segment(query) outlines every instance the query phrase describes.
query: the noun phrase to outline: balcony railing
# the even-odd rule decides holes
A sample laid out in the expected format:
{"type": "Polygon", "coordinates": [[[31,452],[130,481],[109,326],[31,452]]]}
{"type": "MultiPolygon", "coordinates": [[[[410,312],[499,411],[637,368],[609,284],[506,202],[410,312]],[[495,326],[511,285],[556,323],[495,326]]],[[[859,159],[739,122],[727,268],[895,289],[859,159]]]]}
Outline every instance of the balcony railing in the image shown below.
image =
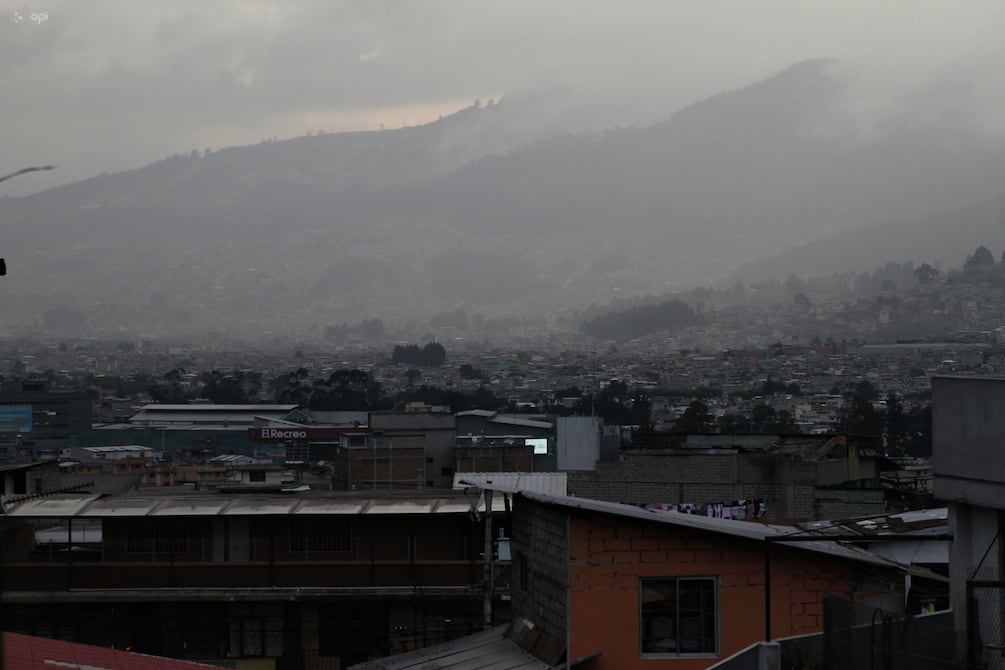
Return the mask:
{"type": "Polygon", "coordinates": [[[181,589],[220,588],[299,588],[459,587],[479,584],[482,577],[481,561],[377,561],[173,562],[169,561],[127,562],[72,561],[68,562],[36,562],[4,563],[3,568],[3,593],[31,591],[45,592],[90,589],[147,589],[158,588],[181,589]]]}

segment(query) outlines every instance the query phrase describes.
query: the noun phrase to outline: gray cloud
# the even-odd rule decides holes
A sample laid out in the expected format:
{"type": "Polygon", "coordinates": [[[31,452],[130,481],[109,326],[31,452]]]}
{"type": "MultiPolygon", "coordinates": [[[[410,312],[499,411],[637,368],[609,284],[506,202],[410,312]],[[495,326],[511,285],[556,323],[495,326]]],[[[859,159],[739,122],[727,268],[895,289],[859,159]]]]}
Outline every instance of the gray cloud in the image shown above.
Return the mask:
{"type": "Polygon", "coordinates": [[[920,113],[962,114],[993,138],[1005,135],[1000,109],[1005,93],[995,70],[1005,51],[997,33],[1005,18],[1002,2],[807,2],[803,0],[586,2],[569,0],[488,2],[484,0],[243,1],[147,3],[119,0],[0,2],[0,89],[5,129],[0,135],[0,172],[35,163],[56,163],[60,169],[7,182],[3,193],[22,193],[104,172],[134,167],[178,151],[256,142],[263,137],[290,137],[315,129],[344,130],[422,122],[480,96],[532,101],[541,117],[525,120],[575,130],[664,119],[684,104],[757,80],[805,58],[833,57],[850,93],[845,103],[813,131],[862,138],[902,119],[904,100],[920,113]],[[14,22],[14,11],[26,16],[45,11],[49,20],[14,22]]]}

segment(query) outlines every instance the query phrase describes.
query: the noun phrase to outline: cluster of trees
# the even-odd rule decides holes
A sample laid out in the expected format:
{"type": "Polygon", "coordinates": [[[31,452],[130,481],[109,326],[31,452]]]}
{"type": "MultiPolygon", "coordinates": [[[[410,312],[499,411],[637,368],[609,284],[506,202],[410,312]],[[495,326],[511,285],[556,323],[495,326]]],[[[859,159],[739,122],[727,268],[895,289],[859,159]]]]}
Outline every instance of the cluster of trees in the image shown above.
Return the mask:
{"type": "Polygon", "coordinates": [[[466,362],[459,367],[459,375],[461,379],[483,379],[486,377],[481,370],[466,362]]]}
{"type": "Polygon", "coordinates": [[[187,379],[184,369],[174,368],[145,389],[156,402],[184,404],[199,398],[222,404],[237,404],[258,402],[266,393],[275,403],[300,405],[316,411],[373,411],[388,410],[408,402],[423,402],[436,405],[448,405],[454,412],[477,408],[514,412],[520,410],[505,398],[500,398],[482,386],[470,393],[424,385],[402,391],[392,396],[388,395],[370,372],[357,369],[344,369],[335,371],[327,377],[312,379],[307,369],[301,367],[273,378],[263,386],[261,374],[244,371],[212,371],[201,374],[193,380],[187,379]]]}
{"type": "Polygon", "coordinates": [[[630,339],[661,331],[673,330],[701,323],[702,319],[695,310],[679,299],[674,298],[650,305],[644,305],[594,317],[581,324],[581,331],[594,337],[608,339],[630,339]]]}
{"type": "Polygon", "coordinates": [[[932,425],[931,405],[927,403],[914,403],[908,408],[894,392],[888,393],[885,399],[885,410],[881,412],[875,408],[871,399],[857,391],[845,392],[844,402],[838,414],[838,432],[867,436],[883,440],[888,454],[895,456],[931,457],[932,425]]]}
{"type": "Polygon", "coordinates": [[[627,384],[619,380],[611,380],[598,394],[584,393],[578,386],[556,391],[553,395],[557,398],[577,398],[573,406],[555,405],[549,409],[554,413],[561,416],[575,415],[584,416],[595,415],[601,417],[607,424],[649,427],[651,423],[651,409],[649,399],[640,389],[631,393],[627,384]]]}
{"type": "MultiPolygon", "coordinates": [[[[390,397],[369,371],[355,369],[337,370],[325,378],[313,379],[305,368],[296,369],[270,380],[264,388],[261,373],[240,370],[203,372],[191,380],[182,368],[174,368],[146,388],[156,402],[183,404],[200,397],[221,404],[253,403],[260,400],[266,390],[276,403],[298,404],[319,411],[385,411],[410,401],[449,406],[455,412],[477,408],[511,412],[521,411],[513,403],[481,386],[471,393],[425,385],[412,387],[422,372],[409,369],[410,387],[390,397]]],[[[845,390],[835,429],[837,433],[871,437],[881,440],[889,455],[931,456],[931,409],[928,403],[915,402],[909,406],[894,392],[886,394],[884,410],[875,409],[881,394],[870,382],[863,380],[845,390]]],[[[558,415],[597,415],[609,424],[648,427],[652,424],[649,398],[639,389],[632,390],[622,380],[611,380],[598,394],[586,393],[576,387],[555,391],[555,398],[577,398],[572,407],[556,403],[549,410],[558,415]]],[[[730,433],[783,434],[799,432],[792,413],[763,403],[755,405],[749,415],[726,414],[717,418],[702,399],[694,399],[674,425],[675,430],[684,433],[730,433]]],[[[798,387],[769,381],[762,384],[762,393],[780,391],[798,394],[798,387]]],[[[463,377],[480,378],[481,372],[467,364],[461,367],[463,377]]]]}
{"type": "Polygon", "coordinates": [[[435,342],[430,342],[420,348],[417,344],[401,345],[396,345],[392,351],[391,364],[404,364],[425,367],[438,367],[443,365],[446,359],[446,351],[442,344],[435,342]]]}
{"type": "MultiPolygon", "coordinates": [[[[844,398],[836,420],[835,433],[872,437],[884,444],[886,453],[892,456],[927,457],[931,455],[931,408],[929,403],[913,403],[908,408],[896,393],[890,392],[885,396],[885,410],[876,410],[874,402],[879,399],[879,392],[867,381],[863,380],[843,393],[844,398]]],[[[798,432],[798,427],[791,413],[785,410],[777,410],[765,404],[755,405],[750,416],[727,414],[716,418],[702,400],[693,400],[680,418],[674,422],[674,430],[684,433],[731,433],[784,434],[798,432]]]]}
{"type": "Polygon", "coordinates": [[[698,400],[693,400],[683,414],[674,423],[674,429],[679,432],[691,434],[698,433],[784,434],[798,433],[798,427],[792,414],[785,410],[776,411],[773,407],[762,403],[754,406],[750,416],[735,414],[726,414],[717,418],[712,414],[706,404],[698,400]]]}
{"type": "Polygon", "coordinates": [[[218,404],[240,404],[253,402],[259,398],[262,388],[262,377],[260,373],[242,370],[223,371],[213,370],[199,374],[194,380],[188,381],[184,368],[174,368],[163,375],[160,379],[149,385],[146,389],[151,398],[160,403],[177,404],[184,404],[195,398],[204,398],[218,404]]]}

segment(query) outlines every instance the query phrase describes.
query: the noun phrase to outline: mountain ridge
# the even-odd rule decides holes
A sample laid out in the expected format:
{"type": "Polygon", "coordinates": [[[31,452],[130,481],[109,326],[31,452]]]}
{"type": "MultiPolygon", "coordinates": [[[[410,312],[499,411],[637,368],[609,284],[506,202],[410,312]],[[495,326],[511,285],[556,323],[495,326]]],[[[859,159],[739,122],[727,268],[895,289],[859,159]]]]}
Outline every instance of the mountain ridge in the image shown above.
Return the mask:
{"type": "Polygon", "coordinates": [[[576,309],[623,295],[666,292],[728,278],[741,266],[835,231],[878,220],[909,219],[938,206],[951,207],[997,194],[1005,168],[1005,150],[998,146],[977,146],[967,128],[914,126],[865,144],[850,142],[820,126],[822,117],[838,117],[844,92],[829,60],[799,64],[763,81],[689,105],[658,125],[540,138],[508,121],[509,103],[469,107],[433,123],[411,128],[315,136],[174,156],[133,171],[101,176],[27,196],[0,200],[0,226],[9,242],[5,251],[13,273],[0,300],[9,330],[30,333],[47,311],[81,312],[91,332],[190,332],[221,327],[260,333],[316,334],[333,322],[376,317],[418,322],[463,303],[505,317],[524,317],[546,326],[558,310],[576,309]]]}

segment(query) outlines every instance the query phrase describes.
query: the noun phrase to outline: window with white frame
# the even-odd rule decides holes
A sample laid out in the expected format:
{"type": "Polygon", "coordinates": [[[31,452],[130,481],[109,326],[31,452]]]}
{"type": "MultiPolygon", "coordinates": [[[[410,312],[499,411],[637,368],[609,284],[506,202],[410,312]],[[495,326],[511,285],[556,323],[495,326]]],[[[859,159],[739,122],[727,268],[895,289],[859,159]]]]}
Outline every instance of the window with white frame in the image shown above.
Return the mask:
{"type": "Polygon", "coordinates": [[[644,656],[716,655],[718,651],[718,592],[716,577],[679,577],[675,578],[643,578],[640,583],[640,653],[644,656]]]}

